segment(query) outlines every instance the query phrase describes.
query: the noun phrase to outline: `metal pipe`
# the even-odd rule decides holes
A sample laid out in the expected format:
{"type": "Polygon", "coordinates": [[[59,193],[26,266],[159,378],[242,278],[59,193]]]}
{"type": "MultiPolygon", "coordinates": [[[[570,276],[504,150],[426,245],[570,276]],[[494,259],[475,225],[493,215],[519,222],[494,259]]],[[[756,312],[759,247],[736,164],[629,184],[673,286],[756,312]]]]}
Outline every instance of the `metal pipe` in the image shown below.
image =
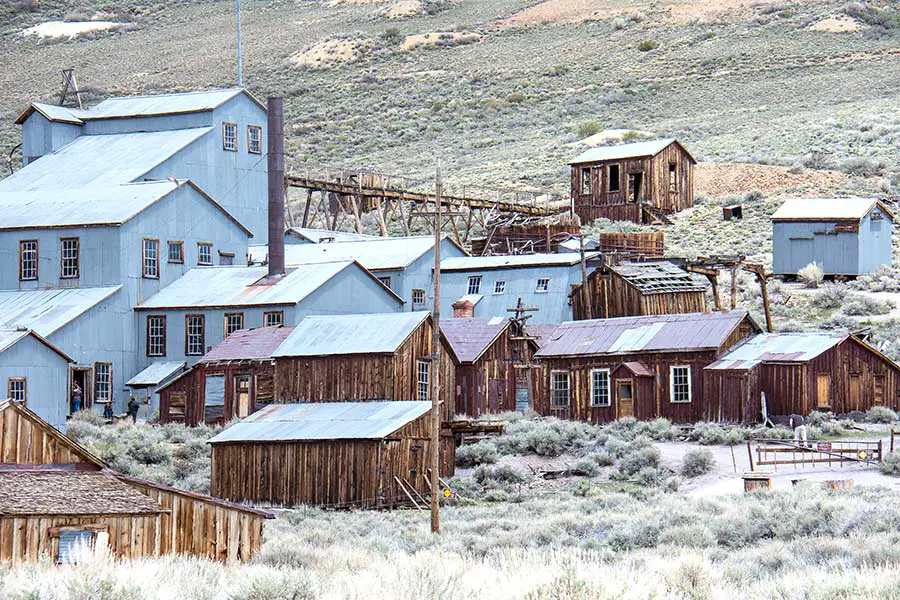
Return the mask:
{"type": "Polygon", "coordinates": [[[284,136],[283,99],[279,97],[268,97],[267,102],[267,127],[268,131],[267,150],[268,184],[268,270],[269,276],[285,274],[284,240],[284,216],[285,212],[284,173],[284,136]]]}

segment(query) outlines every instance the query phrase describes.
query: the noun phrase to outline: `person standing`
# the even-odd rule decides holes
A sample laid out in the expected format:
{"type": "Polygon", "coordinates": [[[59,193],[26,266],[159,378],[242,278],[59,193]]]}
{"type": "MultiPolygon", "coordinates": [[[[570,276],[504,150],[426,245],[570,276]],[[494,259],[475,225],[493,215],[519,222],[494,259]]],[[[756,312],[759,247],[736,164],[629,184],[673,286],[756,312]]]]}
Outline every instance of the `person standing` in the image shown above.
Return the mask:
{"type": "Polygon", "coordinates": [[[128,415],[132,418],[133,423],[136,423],[138,413],[139,409],[139,404],[137,400],[134,396],[131,396],[128,403],[127,407],[127,411],[128,415]]]}
{"type": "Polygon", "coordinates": [[[72,412],[76,413],[82,410],[82,390],[77,382],[73,382],[72,393],[72,412]]]}
{"type": "Polygon", "coordinates": [[[798,414],[791,414],[789,421],[789,425],[793,431],[794,436],[794,440],[797,445],[805,448],[808,447],[807,438],[807,429],[804,417],[798,414]]]}

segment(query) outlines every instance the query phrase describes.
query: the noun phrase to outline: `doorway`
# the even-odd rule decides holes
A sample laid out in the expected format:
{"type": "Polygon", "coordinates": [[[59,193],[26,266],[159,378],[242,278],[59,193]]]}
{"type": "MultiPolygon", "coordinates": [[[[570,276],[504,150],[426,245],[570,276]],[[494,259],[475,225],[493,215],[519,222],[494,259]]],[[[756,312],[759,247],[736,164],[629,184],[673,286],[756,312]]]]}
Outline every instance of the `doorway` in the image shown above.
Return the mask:
{"type": "Polygon", "coordinates": [[[635,172],[633,173],[629,173],[628,180],[628,198],[629,202],[636,203],[640,201],[642,194],[643,172],[635,172]]]}
{"type": "Polygon", "coordinates": [[[92,369],[89,367],[71,367],[71,379],[69,387],[69,396],[68,400],[69,410],[69,414],[88,408],[92,407],[92,369]],[[80,391],[80,407],[76,407],[76,389],[80,391]]]}
{"type": "Polygon", "coordinates": [[[617,418],[634,417],[633,380],[616,380],[617,408],[617,418]]]}
{"type": "Polygon", "coordinates": [[[488,380],[488,409],[491,414],[497,414],[503,410],[503,389],[505,385],[505,380],[501,379],[493,378],[488,380]]]}
{"type": "Polygon", "coordinates": [[[831,406],[830,399],[830,393],[831,375],[821,373],[817,375],[817,408],[828,408],[831,406]]]}
{"type": "Polygon", "coordinates": [[[241,419],[249,415],[250,410],[251,392],[251,375],[238,375],[234,377],[234,392],[232,406],[232,418],[237,418],[241,419]]]}

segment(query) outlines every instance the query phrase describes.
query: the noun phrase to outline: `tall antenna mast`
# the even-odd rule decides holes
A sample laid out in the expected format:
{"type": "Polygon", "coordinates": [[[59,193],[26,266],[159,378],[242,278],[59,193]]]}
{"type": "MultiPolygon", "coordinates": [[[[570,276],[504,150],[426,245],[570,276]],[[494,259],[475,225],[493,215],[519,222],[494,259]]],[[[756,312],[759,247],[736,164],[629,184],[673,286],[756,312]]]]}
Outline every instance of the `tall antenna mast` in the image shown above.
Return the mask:
{"type": "Polygon", "coordinates": [[[237,27],[236,25],[237,33],[237,85],[242,88],[243,84],[242,59],[241,21],[241,0],[236,0],[237,15],[236,19],[237,27]]]}

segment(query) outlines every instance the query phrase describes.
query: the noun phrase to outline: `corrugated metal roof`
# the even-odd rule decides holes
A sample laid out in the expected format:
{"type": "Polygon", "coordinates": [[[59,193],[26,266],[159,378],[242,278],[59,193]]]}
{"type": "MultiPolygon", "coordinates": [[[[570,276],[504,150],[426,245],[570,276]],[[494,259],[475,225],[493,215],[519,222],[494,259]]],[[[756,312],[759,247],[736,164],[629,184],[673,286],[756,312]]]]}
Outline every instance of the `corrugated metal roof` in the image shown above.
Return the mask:
{"type": "Polygon", "coordinates": [[[46,118],[51,121],[82,125],[83,121],[77,116],[78,111],[72,110],[68,108],[44,103],[32,102],[26,110],[16,119],[16,123],[20,123],[35,110],[46,118]]]}
{"type": "Polygon", "coordinates": [[[13,328],[23,327],[31,329],[46,338],[90,309],[120,290],[122,286],[113,287],[77,288],[13,291],[0,291],[0,328],[13,328]]]}
{"type": "Polygon", "coordinates": [[[28,164],[0,182],[0,192],[45,189],[69,189],[88,186],[100,187],[132,182],[138,179],[185,147],[211,131],[212,127],[181,130],[82,136],[58,150],[28,164]]]}
{"type": "MultiPolygon", "coordinates": [[[[404,269],[434,247],[434,236],[414,236],[412,237],[395,237],[316,244],[289,244],[285,246],[285,262],[289,265],[340,260],[356,260],[364,267],[371,270],[404,269]]],[[[263,264],[267,259],[268,246],[251,246],[250,251],[251,262],[255,264],[263,264]]]]}
{"type": "Polygon", "coordinates": [[[535,357],[623,354],[650,352],[692,351],[717,349],[748,314],[745,309],[726,312],[700,313],[614,318],[568,322],[561,324],[537,353],[535,357]]]}
{"type": "Polygon", "coordinates": [[[644,364],[640,362],[625,362],[621,365],[628,369],[637,376],[650,377],[654,376],[654,372],[650,369],[644,364]]]}
{"type": "MultiPolygon", "coordinates": [[[[550,254],[504,255],[461,257],[452,257],[441,260],[441,271],[467,271],[510,268],[525,268],[539,266],[570,266],[580,263],[580,255],[576,253],[554,253],[550,254]]],[[[586,259],[590,260],[599,255],[598,253],[586,253],[586,259]]]]}
{"type": "Polygon", "coordinates": [[[772,221],[787,220],[809,220],[813,221],[828,220],[858,220],[862,218],[878,203],[887,214],[892,215],[877,199],[869,198],[849,197],[847,198],[795,198],[786,200],[771,217],[772,221]]]}
{"type": "Polygon", "coordinates": [[[179,113],[204,112],[212,110],[245,91],[241,88],[231,88],[227,89],[137,96],[126,96],[109,98],[86,110],[75,112],[76,115],[84,120],[110,118],[149,116],[179,113]]]}
{"type": "Polygon", "coordinates": [[[208,441],[212,444],[230,442],[303,441],[346,439],[381,439],[393,433],[407,424],[428,413],[432,403],[425,401],[366,401],[362,402],[331,402],[270,405],[223,431],[208,441]]]}
{"type": "Polygon", "coordinates": [[[647,294],[679,292],[705,292],[707,288],[706,284],[697,280],[689,273],[667,261],[646,263],[626,263],[609,267],[621,277],[639,289],[642,293],[647,294]]]}
{"type": "Polygon", "coordinates": [[[361,241],[379,239],[377,236],[366,234],[321,229],[294,227],[288,228],[288,234],[292,233],[313,243],[319,243],[326,238],[332,238],[328,241],[340,242],[351,241],[361,241]]]}
{"type": "Polygon", "coordinates": [[[510,320],[502,317],[495,317],[490,319],[458,318],[440,320],[441,330],[457,359],[462,363],[470,363],[475,361],[488,349],[491,344],[510,324],[510,320]]]}
{"type": "Polygon", "coordinates": [[[153,363],[133,377],[126,383],[127,386],[132,387],[155,386],[159,384],[180,371],[184,368],[186,363],[183,361],[160,361],[153,363]]]}
{"type": "Polygon", "coordinates": [[[542,348],[545,344],[549,342],[556,330],[560,324],[552,324],[526,323],[526,329],[527,335],[535,337],[539,348],[542,348]]]}
{"type": "Polygon", "coordinates": [[[238,360],[261,360],[271,358],[272,354],[290,334],[294,327],[264,327],[263,328],[239,330],[234,332],[210,350],[199,362],[206,363],[213,363],[221,361],[238,360]]]}
{"type": "Polygon", "coordinates": [[[839,344],[848,337],[848,334],[817,332],[815,333],[767,333],[754,336],[706,368],[715,370],[732,369],[749,369],[763,362],[807,362],[839,344]]]}
{"type": "Polygon", "coordinates": [[[633,157],[654,156],[676,141],[673,137],[664,139],[653,140],[624,144],[597,147],[586,150],[573,159],[570,164],[574,164],[600,161],[624,159],[633,157]]]}
{"type": "Polygon", "coordinates": [[[393,353],[430,314],[426,311],[396,313],[313,316],[304,318],[282,344],[272,353],[273,357],[321,356],[353,354],[393,353]]]}
{"type": "Polygon", "coordinates": [[[267,267],[226,266],[194,268],[137,307],[137,309],[161,309],[252,306],[282,304],[297,304],[343,270],[355,266],[351,260],[300,265],[289,268],[286,276],[269,279],[267,267]]]}

